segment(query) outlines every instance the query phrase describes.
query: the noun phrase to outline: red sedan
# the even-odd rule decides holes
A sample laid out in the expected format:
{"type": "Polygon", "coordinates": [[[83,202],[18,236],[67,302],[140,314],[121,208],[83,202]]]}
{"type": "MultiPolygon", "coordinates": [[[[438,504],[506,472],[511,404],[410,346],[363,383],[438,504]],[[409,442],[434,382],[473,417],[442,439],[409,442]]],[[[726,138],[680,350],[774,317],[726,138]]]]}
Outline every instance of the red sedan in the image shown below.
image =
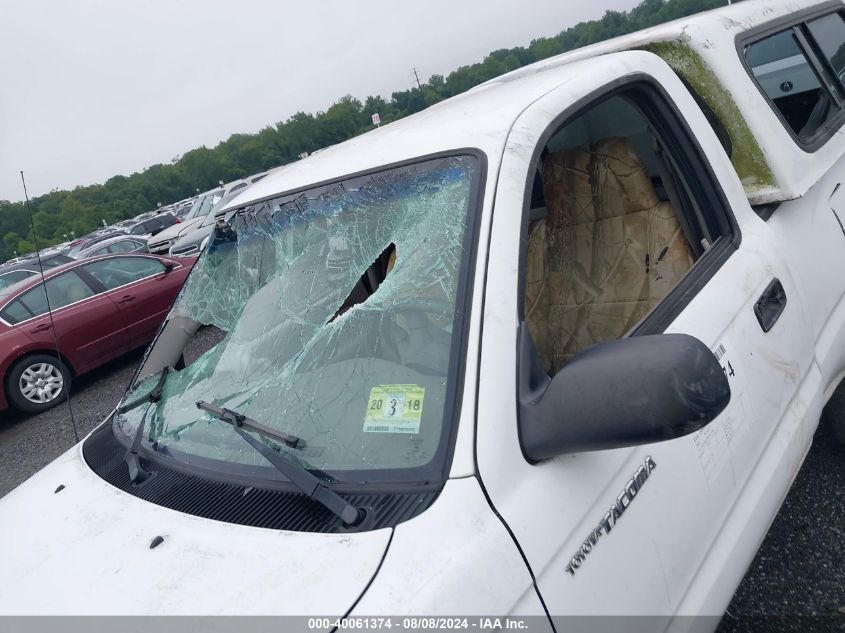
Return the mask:
{"type": "Polygon", "coordinates": [[[44,283],[39,276],[33,276],[0,291],[0,410],[12,407],[25,412],[39,412],[65,400],[71,380],[129,351],[150,343],[167,314],[193,263],[195,258],[167,258],[144,254],[106,255],[68,263],[46,271],[44,283]],[[61,358],[56,354],[56,341],[61,358]]]}

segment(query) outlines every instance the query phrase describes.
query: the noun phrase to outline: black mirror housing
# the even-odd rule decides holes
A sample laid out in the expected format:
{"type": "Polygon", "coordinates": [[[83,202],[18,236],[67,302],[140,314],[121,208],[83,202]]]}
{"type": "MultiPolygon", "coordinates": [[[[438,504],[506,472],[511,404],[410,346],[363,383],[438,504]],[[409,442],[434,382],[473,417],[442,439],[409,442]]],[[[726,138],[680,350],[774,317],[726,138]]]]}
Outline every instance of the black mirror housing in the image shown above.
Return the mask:
{"type": "Polygon", "coordinates": [[[731,395],[727,377],[712,352],[699,339],[683,334],[663,334],[625,338],[595,345],[573,357],[553,378],[549,378],[542,366],[526,324],[522,322],[519,335],[519,435],[523,454],[531,463],[568,453],[627,447],[678,438],[698,430],[717,417],[729,403],[731,395]]]}

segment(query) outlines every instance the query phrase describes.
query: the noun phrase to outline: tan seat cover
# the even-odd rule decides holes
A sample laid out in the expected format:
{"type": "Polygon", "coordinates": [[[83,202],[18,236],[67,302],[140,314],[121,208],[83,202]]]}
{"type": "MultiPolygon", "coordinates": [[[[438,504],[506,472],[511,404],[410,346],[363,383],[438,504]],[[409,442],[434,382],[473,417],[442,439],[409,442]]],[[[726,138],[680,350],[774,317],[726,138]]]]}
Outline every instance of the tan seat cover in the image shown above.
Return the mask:
{"type": "Polygon", "coordinates": [[[532,225],[529,233],[525,307],[526,320],[547,370],[554,373],[573,355],[596,343],[621,337],[669,292],[692,265],[693,260],[672,206],[659,200],[646,171],[627,139],[611,137],[587,146],[550,154],[543,162],[543,184],[548,216],[532,225]]]}

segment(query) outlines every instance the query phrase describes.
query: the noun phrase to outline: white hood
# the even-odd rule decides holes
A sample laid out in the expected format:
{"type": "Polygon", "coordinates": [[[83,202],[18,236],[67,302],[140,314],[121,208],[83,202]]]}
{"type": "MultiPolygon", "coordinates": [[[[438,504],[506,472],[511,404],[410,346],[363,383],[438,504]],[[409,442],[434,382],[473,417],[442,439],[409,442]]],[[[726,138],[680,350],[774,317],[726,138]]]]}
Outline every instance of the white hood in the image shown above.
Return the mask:
{"type": "Polygon", "coordinates": [[[354,604],[374,575],[389,543],[390,529],[348,535],[299,533],[241,526],[203,519],[157,506],[119,491],[90,471],[82,456],[79,444],[0,500],[0,615],[13,614],[181,614],[258,614],[343,615],[354,604]],[[165,540],[152,550],[150,542],[159,535],[165,540]],[[54,492],[59,485],[66,486],[61,492],[54,492]]]}
{"type": "Polygon", "coordinates": [[[171,239],[177,239],[187,232],[197,227],[204,220],[206,216],[203,216],[180,222],[169,227],[158,233],[149,239],[150,245],[164,242],[171,239]]]}

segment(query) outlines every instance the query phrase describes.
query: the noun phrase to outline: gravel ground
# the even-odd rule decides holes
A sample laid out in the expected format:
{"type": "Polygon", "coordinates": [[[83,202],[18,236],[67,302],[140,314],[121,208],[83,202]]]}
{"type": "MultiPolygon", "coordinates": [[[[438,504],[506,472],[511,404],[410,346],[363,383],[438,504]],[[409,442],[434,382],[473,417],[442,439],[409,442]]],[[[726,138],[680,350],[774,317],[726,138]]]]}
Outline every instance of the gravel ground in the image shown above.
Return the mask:
{"type": "MultiPolygon", "coordinates": [[[[786,500],[720,624],[719,632],[840,630],[845,609],[845,448],[836,443],[822,425],[816,434],[813,446],[786,500]],[[836,622],[816,616],[840,616],[836,622]]],[[[66,405],[38,415],[26,416],[5,411],[0,416],[0,498],[75,443],[74,435],[66,405]]],[[[85,435],[106,417],[119,401],[142,355],[140,351],[126,356],[78,380],[73,386],[72,405],[80,438],[85,435]]],[[[210,348],[221,336],[212,327],[198,333],[186,352],[188,362],[201,350],[210,348]]]]}

